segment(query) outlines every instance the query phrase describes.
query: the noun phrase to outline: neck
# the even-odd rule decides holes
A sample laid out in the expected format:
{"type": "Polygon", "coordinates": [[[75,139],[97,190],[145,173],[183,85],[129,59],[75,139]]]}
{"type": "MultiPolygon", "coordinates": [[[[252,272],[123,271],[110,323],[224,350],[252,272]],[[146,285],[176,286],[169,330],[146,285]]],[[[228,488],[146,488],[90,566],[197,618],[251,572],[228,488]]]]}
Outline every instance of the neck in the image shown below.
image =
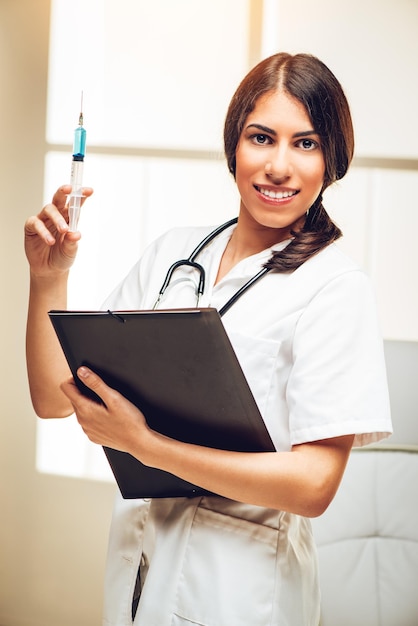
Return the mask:
{"type": "Polygon", "coordinates": [[[249,227],[240,216],[236,227],[226,247],[221,260],[216,281],[218,282],[237,264],[242,260],[248,257],[259,253],[288,238],[289,232],[284,233],[277,229],[265,228],[259,224],[255,224],[249,227]]]}

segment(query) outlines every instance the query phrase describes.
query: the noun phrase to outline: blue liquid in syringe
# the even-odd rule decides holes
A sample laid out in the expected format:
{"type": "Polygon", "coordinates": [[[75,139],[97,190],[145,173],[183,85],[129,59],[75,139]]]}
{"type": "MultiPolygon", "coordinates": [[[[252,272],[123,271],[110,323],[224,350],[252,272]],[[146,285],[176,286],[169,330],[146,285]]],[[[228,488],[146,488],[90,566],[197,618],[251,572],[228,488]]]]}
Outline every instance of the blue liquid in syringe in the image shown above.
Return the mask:
{"type": "Polygon", "coordinates": [[[84,128],[80,125],[79,127],[75,129],[74,134],[73,157],[74,160],[78,160],[82,161],[84,158],[85,152],[86,136],[86,132],[84,128]]]}

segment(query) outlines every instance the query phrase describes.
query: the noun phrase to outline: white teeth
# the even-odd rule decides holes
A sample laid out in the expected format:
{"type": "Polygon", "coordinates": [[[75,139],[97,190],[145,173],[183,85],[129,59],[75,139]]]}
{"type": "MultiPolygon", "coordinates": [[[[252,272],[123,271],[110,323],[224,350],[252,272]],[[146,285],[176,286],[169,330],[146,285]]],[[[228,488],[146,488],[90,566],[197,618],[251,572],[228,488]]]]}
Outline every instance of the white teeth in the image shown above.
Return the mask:
{"type": "Polygon", "coordinates": [[[290,197],[296,194],[298,192],[294,191],[282,191],[284,192],[277,191],[277,192],[267,189],[262,188],[258,188],[259,192],[268,197],[274,199],[282,199],[290,197]]]}

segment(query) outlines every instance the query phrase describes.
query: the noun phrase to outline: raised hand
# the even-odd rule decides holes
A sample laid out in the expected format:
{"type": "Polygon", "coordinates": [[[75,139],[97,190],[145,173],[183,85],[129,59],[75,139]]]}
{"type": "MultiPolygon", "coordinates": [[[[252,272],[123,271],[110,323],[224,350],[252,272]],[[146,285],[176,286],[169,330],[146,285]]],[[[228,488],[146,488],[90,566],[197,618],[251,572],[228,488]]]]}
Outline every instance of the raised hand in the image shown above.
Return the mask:
{"type": "MultiPolygon", "coordinates": [[[[44,206],[38,214],[29,218],[25,224],[25,250],[33,276],[46,277],[69,270],[73,263],[77,252],[78,242],[81,236],[79,232],[69,232],[67,220],[68,218],[66,205],[67,197],[71,190],[71,185],[63,185],[55,192],[52,202],[44,206]]],[[[84,197],[83,201],[93,193],[92,188],[83,188],[84,197]]]]}

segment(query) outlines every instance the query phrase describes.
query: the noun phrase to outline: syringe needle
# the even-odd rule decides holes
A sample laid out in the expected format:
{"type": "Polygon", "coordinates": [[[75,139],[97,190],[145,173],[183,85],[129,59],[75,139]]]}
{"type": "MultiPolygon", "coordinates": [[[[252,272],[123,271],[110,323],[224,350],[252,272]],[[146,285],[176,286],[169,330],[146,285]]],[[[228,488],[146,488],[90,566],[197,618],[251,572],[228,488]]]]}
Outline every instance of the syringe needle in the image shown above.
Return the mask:
{"type": "Polygon", "coordinates": [[[79,114],[79,126],[82,126],[83,124],[83,90],[81,93],[80,116],[79,114]]]}

